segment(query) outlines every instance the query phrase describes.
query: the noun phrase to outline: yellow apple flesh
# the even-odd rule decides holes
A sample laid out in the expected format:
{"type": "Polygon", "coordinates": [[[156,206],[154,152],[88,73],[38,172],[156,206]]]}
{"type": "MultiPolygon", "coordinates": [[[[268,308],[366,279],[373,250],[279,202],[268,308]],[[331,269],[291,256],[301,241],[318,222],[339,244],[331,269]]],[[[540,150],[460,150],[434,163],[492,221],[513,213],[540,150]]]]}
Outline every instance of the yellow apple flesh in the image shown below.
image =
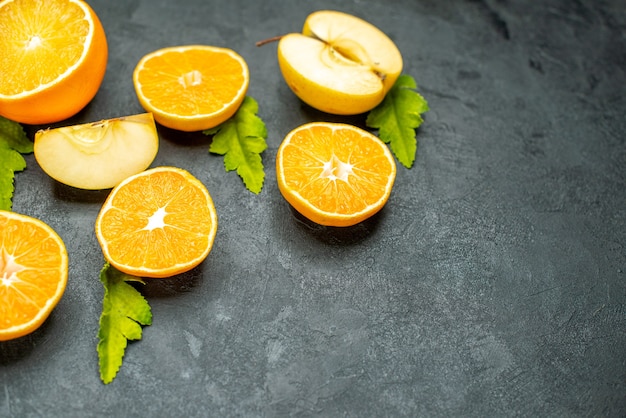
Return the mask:
{"type": "Polygon", "coordinates": [[[143,171],[150,166],[158,151],[158,136],[152,112],[53,129],[40,130],[35,134],[34,155],[42,170],[57,181],[77,188],[95,190],[112,188],[127,177],[143,171]]]}
{"type": "Polygon", "coordinates": [[[278,46],[278,62],[285,81],[293,92],[304,102],[315,108],[328,113],[344,115],[357,114],[369,111],[381,102],[402,71],[403,63],[401,55],[396,45],[386,34],[371,24],[357,17],[341,12],[324,10],[313,13],[307,17],[301,34],[292,33],[281,37],[278,46]]]}

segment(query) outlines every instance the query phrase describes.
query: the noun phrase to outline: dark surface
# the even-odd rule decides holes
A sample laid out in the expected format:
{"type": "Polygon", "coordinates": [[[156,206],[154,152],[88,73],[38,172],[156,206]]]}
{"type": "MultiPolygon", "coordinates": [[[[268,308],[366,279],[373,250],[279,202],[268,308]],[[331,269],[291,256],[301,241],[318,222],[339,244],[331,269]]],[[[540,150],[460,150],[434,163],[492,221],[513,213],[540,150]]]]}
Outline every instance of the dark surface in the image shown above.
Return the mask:
{"type": "Polygon", "coordinates": [[[403,416],[624,416],[626,412],[626,169],[626,74],[626,9],[623,0],[605,1],[380,1],[119,1],[90,2],[100,17],[108,37],[110,56],[104,83],[92,103],[76,117],[57,125],[90,121],[142,112],[132,87],[132,70],[142,55],[165,46],[200,43],[233,48],[247,60],[251,74],[249,95],[257,99],[269,132],[264,190],[256,196],[246,190],[236,173],[225,173],[222,158],[208,153],[210,138],[160,129],[161,148],[153,165],[173,165],[188,169],[207,186],[215,201],[220,223],[214,249],[202,266],[178,278],[151,282],[141,289],[153,308],[154,324],[144,329],[144,340],[129,345],[119,376],[107,387],[99,381],[96,345],[103,290],[97,276],[104,262],[93,232],[94,219],[108,192],[88,192],[65,187],[48,178],[29,154],[27,170],[17,174],[13,211],[38,217],[54,227],[65,241],[71,258],[69,283],[64,297],[47,322],[31,336],[0,344],[0,416],[349,416],[360,417],[403,416]],[[431,107],[418,137],[420,143],[414,168],[398,167],[397,181],[388,204],[378,216],[349,230],[334,230],[312,225],[295,216],[276,188],[275,152],[288,130],[311,120],[340,120],[363,126],[364,116],[344,118],[322,114],[302,105],[285,85],[277,67],[275,43],[258,48],[254,42],[300,29],[308,12],[325,8],[339,9],[363,17],[387,32],[403,53],[406,73],[414,76],[431,107]]]}

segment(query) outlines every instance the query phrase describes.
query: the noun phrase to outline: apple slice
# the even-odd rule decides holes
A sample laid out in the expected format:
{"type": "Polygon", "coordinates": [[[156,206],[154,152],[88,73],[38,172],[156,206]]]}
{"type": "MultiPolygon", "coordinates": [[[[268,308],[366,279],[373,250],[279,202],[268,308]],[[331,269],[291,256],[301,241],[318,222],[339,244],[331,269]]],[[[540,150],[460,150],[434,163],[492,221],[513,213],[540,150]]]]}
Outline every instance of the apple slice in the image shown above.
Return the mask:
{"type": "Polygon", "coordinates": [[[346,115],[363,113],[370,110],[380,103],[401,73],[403,66],[402,56],[393,41],[383,32],[371,24],[357,17],[337,11],[324,10],[311,13],[305,21],[301,34],[292,33],[281,37],[278,46],[278,62],[285,81],[294,93],[302,100],[314,108],[328,113],[346,115]]]}
{"type": "Polygon", "coordinates": [[[41,168],[51,177],[60,182],[76,188],[95,190],[112,188],[126,178],[147,169],[156,156],[158,149],[158,136],[152,112],[53,129],[40,130],[35,134],[34,155],[41,168]]]}

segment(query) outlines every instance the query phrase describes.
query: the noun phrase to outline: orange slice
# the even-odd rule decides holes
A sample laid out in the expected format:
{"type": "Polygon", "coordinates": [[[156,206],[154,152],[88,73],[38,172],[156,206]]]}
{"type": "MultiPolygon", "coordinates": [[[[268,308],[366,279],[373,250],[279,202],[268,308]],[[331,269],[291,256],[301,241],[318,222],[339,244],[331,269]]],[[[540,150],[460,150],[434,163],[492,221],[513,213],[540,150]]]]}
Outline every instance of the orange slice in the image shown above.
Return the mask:
{"type": "Polygon", "coordinates": [[[42,325],[64,294],[68,277],[68,255],[63,241],[52,228],[40,220],[12,212],[0,210],[0,341],[14,339],[31,333],[42,325]]]}
{"type": "Polygon", "coordinates": [[[104,30],[96,14],[83,0],[6,0],[0,2],[0,65],[2,75],[0,79],[0,115],[18,122],[30,124],[42,124],[60,121],[76,114],[92,100],[100,86],[105,73],[108,55],[107,43],[104,30]]]}
{"type": "Polygon", "coordinates": [[[249,83],[249,73],[247,65],[242,57],[230,49],[200,45],[191,45],[165,48],[155,51],[143,57],[136,66],[133,76],[134,87],[140,103],[146,111],[153,113],[156,121],[164,126],[181,131],[196,131],[212,128],[227,120],[236,112],[245,97],[249,83]]]}
{"type": "Polygon", "coordinates": [[[211,197],[205,186],[187,171],[173,167],[157,167],[129,177],[113,188],[96,219],[95,232],[106,260],[119,270],[128,274],[143,277],[169,277],[189,270],[200,264],[210,252],[217,230],[217,214],[211,197]]]}
{"type": "Polygon", "coordinates": [[[329,226],[351,226],[363,221],[378,212],[386,203],[390,195],[396,174],[395,160],[388,148],[380,139],[368,132],[352,125],[336,123],[316,122],[300,126],[288,133],[279,148],[276,161],[277,179],[279,190],[287,201],[301,214],[316,223],[329,226]]]}

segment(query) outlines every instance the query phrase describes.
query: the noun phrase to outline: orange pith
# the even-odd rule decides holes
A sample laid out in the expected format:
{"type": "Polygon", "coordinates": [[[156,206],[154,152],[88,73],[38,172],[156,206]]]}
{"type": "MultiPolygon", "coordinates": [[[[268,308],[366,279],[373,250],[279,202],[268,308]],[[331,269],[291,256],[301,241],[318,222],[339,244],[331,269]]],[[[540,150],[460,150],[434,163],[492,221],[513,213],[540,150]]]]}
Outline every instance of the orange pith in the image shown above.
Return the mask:
{"type": "Polygon", "coordinates": [[[381,140],[368,132],[350,125],[337,123],[313,122],[299,127],[290,132],[279,147],[276,163],[278,186],[285,199],[300,213],[316,223],[329,226],[351,226],[368,218],[380,210],[388,199],[395,179],[396,169],[395,161],[388,148],[381,140]]]}
{"type": "Polygon", "coordinates": [[[210,194],[202,183],[185,170],[173,167],[157,167],[128,178],[114,188],[104,204],[96,220],[96,234],[106,260],[120,271],[140,277],[167,277],[187,271],[195,267],[204,260],[210,251],[217,231],[217,215],[210,194]]]}
{"type": "Polygon", "coordinates": [[[31,333],[42,324],[59,301],[65,290],[68,276],[68,258],[66,249],[62,240],[50,227],[40,220],[12,212],[0,210],[0,341],[14,339],[31,333]]]}
{"type": "Polygon", "coordinates": [[[102,25],[95,13],[85,2],[78,0],[6,0],[0,2],[0,71],[0,115],[22,123],[39,124],[56,122],[73,116],[93,99],[104,77],[108,55],[107,42],[102,25]]]}
{"type": "Polygon", "coordinates": [[[248,66],[242,57],[230,49],[201,45],[190,45],[164,48],[148,54],[141,59],[134,70],[133,80],[138,99],[145,110],[153,113],[157,122],[168,127],[184,131],[194,131],[208,129],[218,125],[232,116],[240,106],[246,94],[249,82],[248,66]]]}

